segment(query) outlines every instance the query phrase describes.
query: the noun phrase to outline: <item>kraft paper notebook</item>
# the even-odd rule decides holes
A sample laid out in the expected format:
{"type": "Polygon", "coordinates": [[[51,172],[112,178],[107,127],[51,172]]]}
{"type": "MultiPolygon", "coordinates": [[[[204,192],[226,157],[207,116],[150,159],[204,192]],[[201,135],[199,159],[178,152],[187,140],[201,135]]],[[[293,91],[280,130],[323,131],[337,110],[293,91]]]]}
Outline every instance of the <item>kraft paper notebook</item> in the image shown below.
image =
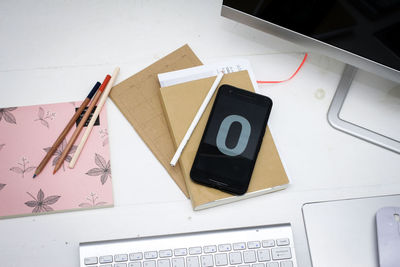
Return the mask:
{"type": "Polygon", "coordinates": [[[54,166],[75,129],[76,124],[72,128],[66,138],[57,150],[41,173],[34,180],[32,177],[35,170],[59,135],[80,105],[80,101],[62,103],[6,108],[0,108],[0,217],[10,217],[50,212],[57,212],[71,210],[104,207],[113,205],[113,196],[110,165],[110,157],[108,140],[106,108],[103,108],[81,155],[74,169],[69,169],[67,165],[76,148],[75,144],[63,165],[57,173],[53,175],[54,166]]]}
{"type": "Polygon", "coordinates": [[[186,188],[184,179],[180,168],[173,168],[168,164],[175,152],[175,147],[165,119],[159,94],[160,85],[158,79],[157,74],[202,65],[200,61],[187,44],[183,46],[143,70],[115,86],[110,93],[110,97],[129,122],[166,170],[185,195],[187,197],[189,196],[186,188]]]}
{"type": "MultiPolygon", "coordinates": [[[[234,196],[215,189],[194,183],[191,179],[189,173],[209,115],[215,98],[215,93],[181,155],[179,161],[194,210],[199,210],[259,195],[272,192],[286,188],[289,182],[270,132],[267,127],[256,163],[247,193],[241,196],[234,196]]],[[[176,147],[180,143],[203,100],[216,77],[212,77],[161,88],[160,93],[163,103],[164,110],[167,118],[172,136],[176,147]]],[[[254,91],[252,84],[247,71],[242,71],[224,75],[220,85],[225,84],[229,84],[247,90],[254,91]]]]}

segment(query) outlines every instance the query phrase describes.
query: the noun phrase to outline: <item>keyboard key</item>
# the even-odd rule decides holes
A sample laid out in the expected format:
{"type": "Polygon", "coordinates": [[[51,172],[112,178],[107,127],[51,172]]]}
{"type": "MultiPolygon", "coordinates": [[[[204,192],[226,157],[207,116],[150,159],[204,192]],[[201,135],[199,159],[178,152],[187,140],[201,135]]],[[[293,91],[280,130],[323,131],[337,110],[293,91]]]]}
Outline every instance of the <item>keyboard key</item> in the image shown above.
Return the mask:
{"type": "Polygon", "coordinates": [[[124,262],[128,261],[128,255],[126,254],[116,254],[118,255],[114,255],[114,261],[117,262],[124,262]]]}
{"type": "Polygon", "coordinates": [[[168,257],[172,257],[173,255],[173,254],[172,250],[168,249],[170,250],[163,250],[159,251],[159,257],[163,258],[168,257]]]}
{"type": "Polygon", "coordinates": [[[143,263],[143,267],[156,267],[156,262],[155,260],[151,260],[149,261],[144,261],[143,263]]]}
{"type": "Polygon", "coordinates": [[[157,267],[171,267],[170,264],[170,260],[168,259],[161,259],[157,261],[157,267]]]}
{"type": "Polygon", "coordinates": [[[190,256],[186,258],[186,261],[187,267],[199,267],[200,265],[198,256],[190,256]]]}
{"type": "Polygon", "coordinates": [[[86,265],[90,265],[97,264],[98,262],[98,258],[96,257],[86,257],[84,260],[84,264],[86,265]]]}
{"type": "Polygon", "coordinates": [[[103,256],[99,257],[99,262],[100,264],[111,263],[113,262],[113,256],[111,255],[105,255],[107,256],[103,256]]]}
{"type": "Polygon", "coordinates": [[[173,258],[172,261],[172,267],[185,267],[185,259],[182,257],[178,258],[173,258]]]}
{"type": "Polygon", "coordinates": [[[293,265],[292,261],[283,261],[280,263],[280,267],[293,267],[293,265]]]}
{"type": "Polygon", "coordinates": [[[108,263],[112,263],[113,259],[112,255],[106,255],[108,256],[103,256],[99,257],[99,263],[101,264],[108,263]]]}
{"type": "Polygon", "coordinates": [[[227,254],[223,253],[219,254],[215,254],[215,265],[218,266],[223,266],[228,265],[228,261],[227,254]]]}
{"type": "Polygon", "coordinates": [[[141,267],[141,262],[140,261],[136,261],[134,262],[130,262],[128,265],[128,267],[141,267]]]}
{"type": "Polygon", "coordinates": [[[240,265],[237,267],[250,267],[250,265],[240,265]]]}
{"type": "Polygon", "coordinates": [[[240,252],[231,252],[230,254],[229,252],[229,257],[230,265],[234,265],[241,264],[242,262],[242,257],[240,252]]]}
{"type": "Polygon", "coordinates": [[[233,245],[233,249],[236,250],[244,250],[246,247],[246,243],[244,242],[240,242],[238,243],[234,243],[233,245]]]}
{"type": "Polygon", "coordinates": [[[187,249],[185,248],[179,248],[174,250],[174,255],[177,256],[183,256],[187,255],[187,249]]]}
{"type": "Polygon", "coordinates": [[[257,264],[252,264],[252,267],[265,267],[264,263],[255,263],[257,264]]]}
{"type": "Polygon", "coordinates": [[[243,259],[245,263],[252,263],[256,262],[256,255],[254,250],[249,250],[251,251],[244,251],[243,254],[243,259]]]}
{"type": "Polygon", "coordinates": [[[275,241],[271,239],[272,240],[264,240],[262,241],[262,245],[264,248],[267,247],[274,247],[275,245],[275,241]]]}
{"type": "Polygon", "coordinates": [[[154,259],[158,257],[158,255],[157,251],[146,251],[148,252],[144,252],[144,258],[147,259],[154,259]]]}
{"type": "Polygon", "coordinates": [[[248,243],[247,241],[247,245],[249,249],[261,248],[259,247],[261,247],[261,243],[258,241],[249,241],[248,243]]]}
{"type": "Polygon", "coordinates": [[[189,248],[189,254],[192,255],[197,255],[202,253],[202,248],[200,247],[193,247],[189,248]]]}
{"type": "Polygon", "coordinates": [[[276,242],[278,246],[286,246],[290,244],[290,242],[288,238],[284,238],[280,239],[277,239],[276,242]]]}
{"type": "Polygon", "coordinates": [[[139,252],[135,253],[131,253],[130,252],[129,257],[131,261],[138,260],[142,260],[143,258],[143,254],[142,252],[139,252]]]}
{"type": "Polygon", "coordinates": [[[187,249],[185,248],[179,248],[174,250],[174,255],[177,256],[186,256],[187,254],[187,249]]]}
{"type": "Polygon", "coordinates": [[[226,252],[231,250],[231,244],[221,244],[219,245],[218,246],[218,251],[221,252],[226,252]]]}
{"type": "Polygon", "coordinates": [[[259,249],[257,252],[258,261],[261,262],[268,261],[272,260],[270,258],[270,254],[269,249],[259,249]]]}
{"type": "Polygon", "coordinates": [[[101,265],[98,267],[113,267],[112,264],[106,264],[105,265],[101,265]]]}
{"type": "Polygon", "coordinates": [[[217,251],[217,247],[214,245],[207,245],[209,246],[204,246],[203,249],[204,253],[213,253],[217,251]]]}
{"type": "Polygon", "coordinates": [[[273,248],[272,251],[272,259],[274,260],[278,260],[289,259],[293,256],[291,256],[291,252],[290,247],[283,247],[281,248],[273,248]]]}
{"type": "Polygon", "coordinates": [[[201,266],[204,267],[209,267],[214,266],[213,257],[212,255],[202,255],[201,258],[201,266]]]}
{"type": "Polygon", "coordinates": [[[266,263],[266,267],[279,267],[279,263],[277,262],[268,262],[270,263],[266,263]]]}
{"type": "Polygon", "coordinates": [[[125,263],[118,263],[113,265],[115,266],[113,267],[127,267],[127,264],[125,263]]]}
{"type": "MultiPolygon", "coordinates": [[[[106,256],[100,256],[99,259],[99,264],[101,264],[112,263],[113,261],[113,257],[112,255],[108,255],[106,256]]],[[[103,266],[102,264],[101,266],[103,266]]]]}

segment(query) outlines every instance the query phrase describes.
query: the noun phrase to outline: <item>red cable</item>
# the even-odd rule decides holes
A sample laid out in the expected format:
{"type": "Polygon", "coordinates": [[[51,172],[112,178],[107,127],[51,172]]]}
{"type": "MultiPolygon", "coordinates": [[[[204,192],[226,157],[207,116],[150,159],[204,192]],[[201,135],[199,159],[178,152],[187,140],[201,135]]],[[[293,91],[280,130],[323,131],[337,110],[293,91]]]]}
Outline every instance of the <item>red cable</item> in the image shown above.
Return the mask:
{"type": "Polygon", "coordinates": [[[305,55],[301,63],[295,72],[287,79],[279,81],[258,81],[256,82],[262,84],[269,83],[280,83],[288,81],[292,79],[300,70],[304,64],[308,56],[308,53],[305,53],[305,55]]]}

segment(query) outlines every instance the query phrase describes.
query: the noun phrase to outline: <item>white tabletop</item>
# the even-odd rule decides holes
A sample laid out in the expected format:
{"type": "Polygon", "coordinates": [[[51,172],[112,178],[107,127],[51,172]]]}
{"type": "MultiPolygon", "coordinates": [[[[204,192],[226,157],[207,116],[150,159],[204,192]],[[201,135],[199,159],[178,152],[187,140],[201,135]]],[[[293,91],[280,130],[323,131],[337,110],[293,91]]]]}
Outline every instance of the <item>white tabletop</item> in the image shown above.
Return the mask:
{"type": "MultiPolygon", "coordinates": [[[[302,204],[311,201],[400,193],[400,156],[394,153],[333,129],[326,120],[326,114],[344,65],[333,59],[311,53],[303,68],[293,80],[280,84],[260,85],[260,91],[273,99],[274,105],[269,123],[271,131],[291,182],[289,188],[282,191],[201,211],[193,212],[191,205],[111,100],[107,100],[115,207],[111,208],[0,220],[0,266],[79,266],[79,242],[257,225],[292,222],[299,266],[309,266],[310,262],[301,211],[302,204]]],[[[186,0],[176,1],[0,1],[0,107],[27,105],[81,100],[95,81],[112,71],[115,66],[122,67],[117,82],[122,81],[167,54],[187,43],[204,63],[235,57],[245,58],[250,61],[257,79],[264,80],[286,79],[297,68],[306,50],[295,45],[227,19],[220,16],[221,0],[205,1],[186,0]]],[[[399,92],[398,87],[373,75],[361,73],[357,78],[343,112],[344,116],[400,139],[399,117],[393,116],[390,110],[399,111],[399,98],[389,96],[399,92]],[[378,106],[378,111],[371,111],[371,106],[378,106]]]]}

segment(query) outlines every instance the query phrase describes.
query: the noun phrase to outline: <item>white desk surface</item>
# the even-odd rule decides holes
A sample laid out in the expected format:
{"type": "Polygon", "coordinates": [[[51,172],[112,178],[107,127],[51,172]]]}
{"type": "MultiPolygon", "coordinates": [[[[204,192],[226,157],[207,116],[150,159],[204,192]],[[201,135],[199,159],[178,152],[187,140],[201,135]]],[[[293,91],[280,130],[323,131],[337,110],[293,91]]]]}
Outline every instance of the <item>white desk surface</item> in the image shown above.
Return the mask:
{"type": "MultiPolygon", "coordinates": [[[[344,64],[326,57],[312,53],[299,74],[291,81],[280,84],[259,86],[261,91],[273,99],[274,105],[269,124],[281,157],[284,162],[292,184],[286,190],[194,213],[190,204],[114,104],[108,99],[109,129],[115,208],[102,209],[0,220],[0,266],[78,266],[78,246],[79,242],[246,226],[287,222],[292,222],[299,266],[309,266],[310,262],[301,211],[302,204],[311,201],[400,193],[400,156],[396,154],[333,129],[326,120],[326,114],[344,64]]],[[[169,1],[142,0],[132,1],[0,1],[0,107],[82,100],[94,81],[102,78],[116,66],[122,67],[118,82],[122,81],[187,42],[204,63],[231,57],[241,57],[250,60],[257,79],[272,80],[287,78],[297,67],[303,56],[304,49],[220,16],[221,0],[197,1],[193,0],[169,1]]],[[[362,72],[357,78],[344,109],[343,114],[399,139],[399,116],[392,115],[393,110],[399,114],[399,86],[362,72]],[[371,112],[371,106],[378,106],[380,110],[371,112]],[[372,105],[365,106],[366,101],[373,101],[372,105]],[[363,105],[368,115],[361,110],[363,105]]]]}

